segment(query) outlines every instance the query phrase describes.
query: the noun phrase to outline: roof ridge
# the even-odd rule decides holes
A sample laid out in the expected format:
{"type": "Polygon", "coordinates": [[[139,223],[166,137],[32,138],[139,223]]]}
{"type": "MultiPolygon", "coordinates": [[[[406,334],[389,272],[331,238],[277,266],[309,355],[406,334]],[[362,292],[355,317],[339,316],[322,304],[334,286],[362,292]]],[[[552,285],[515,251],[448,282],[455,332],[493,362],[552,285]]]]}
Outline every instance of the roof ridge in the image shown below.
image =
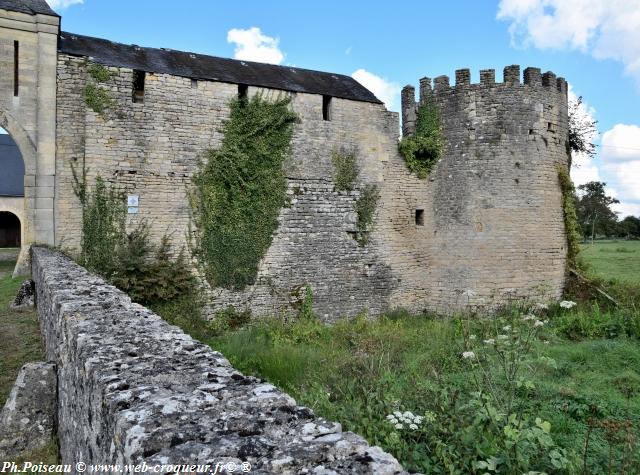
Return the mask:
{"type": "Polygon", "coordinates": [[[124,67],[197,79],[201,79],[297,92],[328,95],[340,98],[373,103],[382,103],[374,94],[351,77],[340,73],[334,73],[303,68],[221,57],[200,53],[120,43],[100,38],[68,32],[60,32],[59,52],[73,55],[91,57],[93,61],[106,65],[124,67]]]}

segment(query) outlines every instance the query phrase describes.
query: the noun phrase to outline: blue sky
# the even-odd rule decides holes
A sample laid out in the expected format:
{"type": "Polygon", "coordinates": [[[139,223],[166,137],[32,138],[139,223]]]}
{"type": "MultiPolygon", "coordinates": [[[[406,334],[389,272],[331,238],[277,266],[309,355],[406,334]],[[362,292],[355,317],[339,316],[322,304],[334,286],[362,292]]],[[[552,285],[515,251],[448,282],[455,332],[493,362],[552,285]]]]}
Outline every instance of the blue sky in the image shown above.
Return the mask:
{"type": "Polygon", "coordinates": [[[610,191],[623,202],[619,209],[623,214],[640,215],[640,0],[519,0],[426,2],[422,1],[346,1],[324,0],[320,2],[281,0],[262,1],[184,0],[178,2],[162,0],[49,0],[50,4],[62,15],[62,27],[65,31],[107,38],[115,41],[271,62],[353,75],[386,102],[392,110],[399,110],[399,89],[406,84],[416,84],[421,76],[453,75],[457,68],[471,68],[473,81],[478,81],[480,69],[495,68],[500,81],[504,65],[536,66],[565,77],[586,103],[584,112],[598,119],[600,153],[594,161],[577,156],[580,167],[572,172],[577,184],[596,178],[608,183],[610,191]]]}

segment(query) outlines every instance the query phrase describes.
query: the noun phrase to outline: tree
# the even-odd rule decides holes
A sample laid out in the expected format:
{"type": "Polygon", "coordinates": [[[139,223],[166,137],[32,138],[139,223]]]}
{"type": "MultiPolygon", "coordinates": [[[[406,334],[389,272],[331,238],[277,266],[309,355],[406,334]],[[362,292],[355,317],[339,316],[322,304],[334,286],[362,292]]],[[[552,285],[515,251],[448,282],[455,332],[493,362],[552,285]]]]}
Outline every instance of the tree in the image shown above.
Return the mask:
{"type": "Polygon", "coordinates": [[[640,217],[628,216],[618,223],[618,235],[621,237],[625,237],[628,239],[640,239],[640,217]]]}
{"type": "Polygon", "coordinates": [[[577,99],[573,99],[574,96],[569,98],[569,124],[568,145],[567,149],[569,162],[569,168],[571,168],[572,162],[572,153],[583,153],[592,158],[596,153],[593,141],[597,135],[597,121],[594,120],[583,104],[582,96],[577,97],[577,99]]]}
{"type": "Polygon", "coordinates": [[[595,234],[614,235],[617,227],[617,215],[610,207],[612,204],[619,203],[618,199],[606,195],[605,188],[607,183],[596,181],[592,181],[578,187],[577,209],[578,221],[582,229],[582,233],[585,238],[590,235],[595,240],[595,234]]]}

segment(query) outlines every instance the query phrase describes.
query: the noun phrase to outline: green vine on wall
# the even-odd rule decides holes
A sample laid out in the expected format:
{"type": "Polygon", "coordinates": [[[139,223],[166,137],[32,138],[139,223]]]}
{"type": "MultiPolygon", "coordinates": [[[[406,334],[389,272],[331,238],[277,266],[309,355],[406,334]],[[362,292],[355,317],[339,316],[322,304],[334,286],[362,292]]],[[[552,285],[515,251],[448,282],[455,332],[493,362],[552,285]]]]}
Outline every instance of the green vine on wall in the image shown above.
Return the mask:
{"type": "Polygon", "coordinates": [[[297,120],[297,115],[289,109],[290,99],[286,98],[271,102],[257,95],[250,99],[234,100],[230,102],[230,117],[222,126],[223,139],[220,149],[209,151],[207,159],[193,179],[194,186],[191,201],[195,231],[192,242],[192,252],[201,265],[207,280],[212,286],[240,290],[255,282],[260,261],[271,244],[274,232],[278,226],[278,218],[281,208],[287,204],[286,181],[282,164],[289,153],[294,124],[297,120]]]}
{"type": "Polygon", "coordinates": [[[567,265],[575,268],[579,267],[578,256],[580,249],[579,244],[581,237],[577,217],[575,201],[575,188],[566,167],[558,166],[558,176],[562,194],[562,205],[568,250],[567,257],[567,265]]]}
{"type": "Polygon", "coordinates": [[[441,157],[444,145],[444,139],[441,128],[440,114],[438,108],[432,99],[429,98],[418,107],[416,123],[416,133],[403,137],[399,144],[399,150],[403,157],[410,171],[414,173],[421,179],[426,178],[433,167],[441,157]]]}
{"type": "Polygon", "coordinates": [[[88,75],[93,81],[86,84],[84,91],[85,104],[95,112],[103,116],[106,110],[114,107],[115,103],[107,90],[99,85],[108,81],[115,75],[104,66],[97,64],[92,64],[87,69],[88,75]]]}
{"type": "Polygon", "coordinates": [[[365,185],[362,189],[359,197],[355,204],[355,210],[357,214],[357,218],[355,238],[360,246],[365,246],[369,241],[370,234],[373,228],[375,211],[380,197],[379,191],[377,185],[365,185]]]}
{"type": "Polygon", "coordinates": [[[342,149],[341,150],[332,152],[331,158],[334,169],[334,174],[333,179],[336,191],[352,191],[354,187],[355,181],[359,173],[359,169],[357,164],[356,151],[355,149],[350,150],[342,149]]]}

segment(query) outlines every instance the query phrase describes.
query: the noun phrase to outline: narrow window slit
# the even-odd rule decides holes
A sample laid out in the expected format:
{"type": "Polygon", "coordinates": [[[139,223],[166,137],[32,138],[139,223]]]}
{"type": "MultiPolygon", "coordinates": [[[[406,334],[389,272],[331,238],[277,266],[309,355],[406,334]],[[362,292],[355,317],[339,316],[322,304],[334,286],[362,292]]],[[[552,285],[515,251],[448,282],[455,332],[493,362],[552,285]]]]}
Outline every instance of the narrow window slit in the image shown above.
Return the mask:
{"type": "Polygon", "coordinates": [[[424,210],[422,209],[416,209],[415,212],[415,224],[418,226],[424,226],[424,210]]]}
{"type": "Polygon", "coordinates": [[[17,97],[19,96],[19,41],[14,41],[14,96],[17,97]]]}
{"type": "Polygon", "coordinates": [[[138,70],[133,70],[133,92],[132,99],[134,103],[144,103],[145,84],[145,80],[146,72],[138,70]]]}
{"type": "Polygon", "coordinates": [[[323,115],[323,120],[328,121],[332,120],[331,119],[331,106],[332,98],[331,96],[323,95],[323,107],[322,111],[323,115]]]}
{"type": "Polygon", "coordinates": [[[245,101],[248,97],[248,85],[244,84],[239,84],[238,87],[238,97],[241,101],[245,101]]]}
{"type": "Polygon", "coordinates": [[[191,79],[191,88],[196,89],[197,89],[198,85],[198,81],[195,79],[191,79]]]}

